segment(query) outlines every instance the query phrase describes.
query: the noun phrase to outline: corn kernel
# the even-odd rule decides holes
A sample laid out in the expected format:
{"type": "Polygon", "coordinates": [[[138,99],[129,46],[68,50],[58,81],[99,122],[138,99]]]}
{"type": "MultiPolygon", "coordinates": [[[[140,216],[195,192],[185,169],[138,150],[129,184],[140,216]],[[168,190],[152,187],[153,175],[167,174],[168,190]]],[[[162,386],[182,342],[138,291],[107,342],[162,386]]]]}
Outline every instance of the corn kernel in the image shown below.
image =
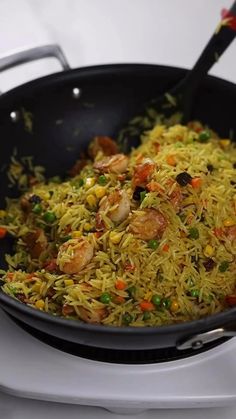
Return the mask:
{"type": "Polygon", "coordinates": [[[0,210],[0,218],[4,218],[7,214],[5,210],[0,210]]]}
{"type": "Polygon", "coordinates": [[[39,293],[41,289],[41,284],[39,283],[35,283],[32,287],[32,291],[36,291],[34,292],[39,293]]]}
{"type": "Polygon", "coordinates": [[[204,252],[203,252],[206,257],[209,257],[213,255],[214,251],[213,247],[210,245],[206,245],[205,250],[204,248],[204,252]]]}
{"type": "Polygon", "coordinates": [[[224,220],[223,223],[225,227],[229,227],[235,225],[235,221],[231,218],[224,220]]]}
{"type": "Polygon", "coordinates": [[[92,227],[90,223],[85,223],[83,227],[84,231],[88,232],[89,231],[93,228],[92,227]]]}
{"type": "Polygon", "coordinates": [[[147,291],[144,296],[144,300],[150,301],[152,296],[152,292],[151,291],[147,291]]]}
{"type": "Polygon", "coordinates": [[[101,186],[97,186],[94,191],[97,198],[102,198],[106,193],[106,188],[105,188],[101,186]]]}
{"type": "Polygon", "coordinates": [[[71,234],[72,238],[77,238],[81,237],[82,234],[81,231],[73,231],[71,234]]]}
{"type": "Polygon", "coordinates": [[[223,148],[227,148],[230,144],[230,140],[228,139],[221,139],[219,142],[221,147],[223,148]]]}
{"type": "Polygon", "coordinates": [[[170,307],[170,311],[174,313],[178,311],[179,307],[179,305],[177,301],[175,300],[174,299],[171,303],[170,307]]]}
{"type": "Polygon", "coordinates": [[[95,178],[91,177],[88,177],[85,182],[85,185],[84,185],[86,189],[88,189],[94,186],[95,184],[95,178]]]}
{"type": "Polygon", "coordinates": [[[74,281],[71,279],[66,279],[64,280],[65,286],[70,286],[74,285],[74,281]]]}
{"type": "Polygon", "coordinates": [[[111,235],[109,236],[112,243],[114,244],[118,244],[121,240],[122,237],[124,233],[122,232],[117,232],[113,231],[109,234],[111,235]]]}
{"type": "Polygon", "coordinates": [[[35,307],[39,309],[43,309],[45,304],[43,300],[41,299],[35,302],[35,307]]]}
{"type": "Polygon", "coordinates": [[[91,207],[92,207],[96,206],[97,200],[96,202],[96,197],[94,195],[90,194],[86,197],[86,200],[90,206],[91,207]]]}

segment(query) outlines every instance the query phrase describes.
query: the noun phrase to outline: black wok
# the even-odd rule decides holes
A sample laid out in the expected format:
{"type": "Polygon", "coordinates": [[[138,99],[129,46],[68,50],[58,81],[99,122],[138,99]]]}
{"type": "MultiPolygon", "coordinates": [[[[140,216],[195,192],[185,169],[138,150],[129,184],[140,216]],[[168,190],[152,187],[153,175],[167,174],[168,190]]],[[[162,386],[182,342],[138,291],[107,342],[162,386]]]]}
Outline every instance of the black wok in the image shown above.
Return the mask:
{"type": "MultiPolygon", "coordinates": [[[[69,70],[38,79],[16,88],[0,96],[0,167],[6,167],[15,148],[17,148],[19,156],[33,155],[35,164],[45,165],[47,176],[63,174],[71,167],[82,150],[86,148],[92,137],[96,135],[106,135],[116,138],[120,130],[130,118],[138,113],[142,105],[170,88],[186,75],[186,70],[178,68],[155,65],[137,64],[119,64],[98,66],[69,70]],[[32,131],[28,130],[23,116],[26,111],[32,114],[32,131]]],[[[69,341],[94,347],[116,349],[133,349],[137,350],[172,347],[180,348],[199,347],[205,343],[222,337],[236,335],[236,308],[192,322],[154,328],[113,327],[87,324],[52,316],[29,307],[0,292],[0,306],[8,313],[24,323],[49,335],[69,341]]],[[[236,85],[214,77],[207,77],[197,94],[192,116],[206,123],[224,137],[228,137],[230,132],[236,132],[236,85]]],[[[14,195],[15,191],[9,188],[6,171],[2,170],[0,174],[0,208],[5,207],[5,197],[14,195]]],[[[10,244],[7,240],[1,242],[0,257],[1,266],[4,266],[4,255],[9,249],[10,244]]],[[[42,55],[59,55],[52,48],[42,55]]],[[[24,60],[30,60],[26,53],[24,60]]],[[[9,61],[4,67],[10,67],[9,61]]],[[[63,62],[65,68],[67,63],[63,62]]]]}

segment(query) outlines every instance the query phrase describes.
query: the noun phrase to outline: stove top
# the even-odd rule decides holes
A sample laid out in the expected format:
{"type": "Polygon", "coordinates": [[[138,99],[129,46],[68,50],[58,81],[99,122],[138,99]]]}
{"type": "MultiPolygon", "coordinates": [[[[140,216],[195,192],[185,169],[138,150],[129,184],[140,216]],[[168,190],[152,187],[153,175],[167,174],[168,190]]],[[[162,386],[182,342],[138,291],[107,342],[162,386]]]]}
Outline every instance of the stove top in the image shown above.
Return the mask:
{"type": "Polygon", "coordinates": [[[180,408],[236,405],[236,339],[232,339],[212,349],[194,356],[175,361],[138,365],[109,363],[89,360],[63,352],[47,345],[32,336],[15,324],[4,312],[0,312],[0,333],[1,339],[0,362],[0,388],[3,392],[25,398],[83,405],[104,407],[113,411],[137,411],[154,408],[180,408]]]}

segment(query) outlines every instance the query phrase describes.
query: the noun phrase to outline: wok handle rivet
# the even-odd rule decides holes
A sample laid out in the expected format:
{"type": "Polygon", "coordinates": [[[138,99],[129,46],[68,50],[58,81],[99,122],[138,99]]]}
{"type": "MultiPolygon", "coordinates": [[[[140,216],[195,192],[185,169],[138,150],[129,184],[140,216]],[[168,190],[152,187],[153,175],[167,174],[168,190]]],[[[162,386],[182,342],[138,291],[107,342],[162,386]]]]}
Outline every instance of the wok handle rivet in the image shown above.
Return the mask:
{"type": "Polygon", "coordinates": [[[201,340],[196,340],[192,342],[192,349],[197,350],[197,349],[201,349],[203,346],[203,341],[201,340]]]}
{"type": "Polygon", "coordinates": [[[79,87],[74,87],[76,88],[73,88],[72,93],[73,98],[78,99],[81,95],[81,89],[77,88],[79,87]]]}

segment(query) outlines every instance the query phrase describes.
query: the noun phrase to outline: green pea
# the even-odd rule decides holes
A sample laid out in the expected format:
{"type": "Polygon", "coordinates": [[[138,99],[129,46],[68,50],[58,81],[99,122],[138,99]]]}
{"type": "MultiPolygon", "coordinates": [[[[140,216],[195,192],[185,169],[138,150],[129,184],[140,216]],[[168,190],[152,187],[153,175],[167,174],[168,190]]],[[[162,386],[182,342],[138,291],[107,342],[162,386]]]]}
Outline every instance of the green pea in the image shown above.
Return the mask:
{"type": "Polygon", "coordinates": [[[41,213],[43,209],[41,204],[35,204],[33,208],[32,207],[32,212],[36,214],[40,214],[41,213]]]}
{"type": "Polygon", "coordinates": [[[152,297],[152,298],[151,302],[152,301],[154,305],[159,306],[161,305],[162,300],[160,296],[156,294],[155,293],[152,297]]]}
{"type": "Polygon", "coordinates": [[[200,293],[199,290],[193,289],[195,290],[191,290],[191,296],[195,298],[198,298],[200,293]]]}
{"type": "Polygon", "coordinates": [[[145,199],[147,192],[145,191],[141,191],[140,194],[140,198],[141,202],[145,199]]]}
{"type": "Polygon", "coordinates": [[[159,245],[158,241],[153,239],[154,240],[149,240],[148,245],[148,247],[154,250],[155,250],[157,249],[159,245]]]}
{"type": "Polygon", "coordinates": [[[100,175],[98,179],[98,183],[103,186],[106,185],[107,181],[107,179],[105,175],[100,175]]]}
{"type": "Polygon", "coordinates": [[[46,222],[51,224],[52,223],[56,220],[56,214],[55,216],[54,212],[51,212],[49,211],[45,213],[43,217],[44,221],[46,221],[46,222]]]}
{"type": "Polygon", "coordinates": [[[146,311],[145,311],[143,315],[143,320],[145,321],[150,319],[151,317],[151,316],[150,312],[146,311]]]}
{"type": "Polygon", "coordinates": [[[171,304],[171,300],[168,298],[163,298],[161,304],[163,308],[168,309],[170,308],[171,304]]]}
{"type": "Polygon", "coordinates": [[[192,239],[198,239],[199,237],[199,232],[197,228],[193,227],[189,229],[189,237],[192,239]]]}
{"type": "Polygon", "coordinates": [[[227,271],[229,267],[229,263],[228,261],[224,261],[220,264],[219,269],[219,271],[222,272],[222,273],[227,271]]]}
{"type": "Polygon", "coordinates": [[[122,320],[123,324],[128,325],[133,321],[133,316],[128,313],[126,313],[122,316],[122,320]]]}
{"type": "Polygon", "coordinates": [[[105,292],[106,293],[103,293],[100,297],[100,301],[104,304],[109,304],[112,298],[110,294],[105,292]]]}
{"type": "Polygon", "coordinates": [[[211,137],[211,135],[209,131],[204,130],[199,133],[199,138],[198,136],[199,141],[204,143],[208,141],[211,137]]]}

